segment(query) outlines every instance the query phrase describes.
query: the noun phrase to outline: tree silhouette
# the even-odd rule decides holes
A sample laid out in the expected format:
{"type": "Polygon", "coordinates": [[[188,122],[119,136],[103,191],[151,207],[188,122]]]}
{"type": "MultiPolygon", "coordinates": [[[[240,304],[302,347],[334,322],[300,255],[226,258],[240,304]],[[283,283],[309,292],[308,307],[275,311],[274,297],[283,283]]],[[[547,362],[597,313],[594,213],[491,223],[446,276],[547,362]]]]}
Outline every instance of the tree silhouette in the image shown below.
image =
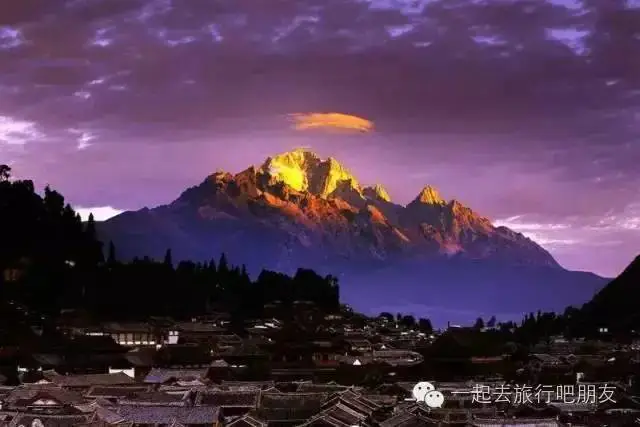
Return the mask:
{"type": "Polygon", "coordinates": [[[117,261],[116,251],[114,243],[111,240],[109,243],[108,254],[107,263],[110,265],[114,265],[117,261]]]}
{"type": "Polygon", "coordinates": [[[0,182],[4,182],[9,181],[9,180],[11,176],[11,169],[8,165],[4,164],[0,164],[0,182]]]}
{"type": "Polygon", "coordinates": [[[390,322],[394,321],[395,318],[394,318],[393,314],[392,314],[388,312],[383,312],[381,313],[380,313],[379,317],[385,319],[390,322]]]}
{"type": "Polygon", "coordinates": [[[163,262],[165,266],[167,266],[173,268],[173,263],[172,252],[170,248],[168,249],[167,249],[165,253],[163,262]]]}
{"type": "Polygon", "coordinates": [[[495,316],[491,316],[491,317],[488,321],[486,325],[486,326],[490,328],[494,328],[496,325],[496,318],[495,316]]]}
{"type": "Polygon", "coordinates": [[[43,197],[37,194],[31,181],[3,181],[0,186],[0,272],[8,267],[17,272],[15,282],[4,283],[4,274],[0,275],[2,292],[36,312],[59,316],[61,309],[76,308],[89,312],[98,320],[146,320],[151,316],[168,316],[178,319],[186,319],[205,314],[212,310],[224,310],[235,316],[236,324],[243,328],[244,320],[262,316],[265,304],[278,300],[289,306],[296,300],[309,301],[321,311],[334,312],[340,309],[338,280],[331,276],[323,277],[310,270],[300,269],[294,277],[264,270],[255,281],[251,280],[244,266],[231,266],[222,254],[218,268],[215,262],[201,263],[182,261],[167,274],[167,265],[173,263],[170,248],[161,263],[147,257],[126,262],[117,262],[114,242],[108,243],[107,264],[104,259],[102,242],[98,240],[93,215],[83,224],[79,216],[65,201],[63,196],[49,187],[45,188],[43,197]]]}
{"type": "Polygon", "coordinates": [[[102,247],[102,243],[98,240],[94,216],[90,212],[87,222],[85,231],[88,242],[89,250],[87,253],[87,262],[92,265],[95,265],[104,262],[104,256],[102,247]]]}
{"type": "Polygon", "coordinates": [[[419,328],[422,332],[429,334],[433,332],[433,327],[431,322],[430,319],[426,318],[420,318],[418,322],[419,328]]]}
{"type": "Polygon", "coordinates": [[[403,316],[402,316],[399,323],[403,326],[408,327],[410,328],[415,326],[416,325],[416,321],[413,315],[405,315],[403,316]]]}
{"type": "Polygon", "coordinates": [[[223,274],[227,273],[229,270],[228,262],[225,254],[223,253],[222,253],[219,260],[218,265],[218,271],[223,274]]]}

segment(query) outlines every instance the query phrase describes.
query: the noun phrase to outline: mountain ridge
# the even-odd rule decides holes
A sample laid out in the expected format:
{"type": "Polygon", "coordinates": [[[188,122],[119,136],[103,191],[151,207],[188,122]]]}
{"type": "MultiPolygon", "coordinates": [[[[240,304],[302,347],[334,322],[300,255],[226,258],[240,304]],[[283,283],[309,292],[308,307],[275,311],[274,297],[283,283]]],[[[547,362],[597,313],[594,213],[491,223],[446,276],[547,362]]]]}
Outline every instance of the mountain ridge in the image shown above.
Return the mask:
{"type": "MultiPolygon", "coordinates": [[[[478,269],[478,289],[504,282],[499,288],[511,292],[506,282],[526,282],[535,287],[536,280],[522,280],[519,274],[539,276],[541,289],[547,287],[544,277],[552,277],[555,286],[571,273],[561,267],[548,251],[527,237],[505,227],[496,227],[489,220],[455,199],[446,201],[433,186],[425,185],[413,200],[405,205],[395,204],[381,185],[365,186],[344,166],[334,158],[323,159],[308,149],[298,149],[267,158],[261,165],[249,167],[235,174],[218,170],[198,184],[185,190],[172,203],[154,208],[121,214],[99,225],[104,240],[113,240],[125,257],[148,255],[159,258],[167,248],[172,248],[175,258],[205,260],[224,252],[237,262],[245,262],[250,270],[258,271],[261,267],[291,272],[302,265],[328,273],[340,273],[356,282],[370,271],[390,270],[400,275],[405,274],[410,287],[437,273],[439,282],[447,283],[447,277],[457,277],[453,269],[478,269]]],[[[604,284],[605,279],[582,275],[587,285],[577,289],[576,301],[567,293],[563,306],[583,302],[604,284]]],[[[360,289],[362,285],[355,285],[346,291],[360,289]]],[[[465,281],[472,277],[458,276],[465,281]]]]}
{"type": "MultiPolygon", "coordinates": [[[[291,222],[317,231],[329,223],[340,228],[342,234],[369,234],[388,256],[388,245],[396,246],[398,238],[411,247],[422,246],[426,254],[437,246],[440,254],[464,253],[476,259],[491,256],[491,251],[523,251],[527,253],[512,256],[514,261],[529,263],[533,257],[536,263],[560,267],[551,255],[541,247],[521,234],[502,227],[494,227],[489,219],[479,215],[456,200],[445,201],[433,186],[426,185],[413,201],[404,206],[393,202],[382,186],[363,187],[350,171],[334,158],[323,159],[308,149],[295,149],[266,159],[261,166],[252,166],[236,174],[218,172],[210,176],[202,183],[185,191],[177,200],[198,204],[201,211],[246,218],[254,217],[276,209],[291,222]],[[215,193],[214,200],[209,196],[203,196],[209,181],[215,186],[208,191],[215,193]],[[368,223],[356,220],[369,217],[368,223]],[[387,234],[388,242],[381,240],[387,234]]],[[[371,249],[374,256],[380,256],[380,250],[371,249]]]]}

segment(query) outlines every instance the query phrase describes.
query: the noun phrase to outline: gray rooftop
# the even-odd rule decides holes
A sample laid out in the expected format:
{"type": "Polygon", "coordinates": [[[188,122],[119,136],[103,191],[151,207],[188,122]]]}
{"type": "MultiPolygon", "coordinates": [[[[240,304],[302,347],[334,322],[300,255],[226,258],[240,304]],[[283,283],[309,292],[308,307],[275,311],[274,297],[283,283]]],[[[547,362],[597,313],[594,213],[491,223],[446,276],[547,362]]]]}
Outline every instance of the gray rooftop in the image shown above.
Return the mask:
{"type": "Polygon", "coordinates": [[[115,410],[125,421],[138,424],[170,424],[176,422],[184,424],[214,424],[219,418],[219,408],[208,406],[180,407],[181,406],[153,406],[131,405],[120,405],[115,410]]]}

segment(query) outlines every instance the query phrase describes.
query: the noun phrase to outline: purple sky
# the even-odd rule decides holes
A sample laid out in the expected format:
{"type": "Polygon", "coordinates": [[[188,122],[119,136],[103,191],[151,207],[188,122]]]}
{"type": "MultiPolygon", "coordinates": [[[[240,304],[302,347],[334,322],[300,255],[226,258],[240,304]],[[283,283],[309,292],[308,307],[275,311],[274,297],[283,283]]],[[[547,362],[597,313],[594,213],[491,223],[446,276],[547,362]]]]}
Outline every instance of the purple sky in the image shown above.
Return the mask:
{"type": "Polygon", "coordinates": [[[437,186],[445,197],[457,199],[499,223],[528,234],[552,252],[563,266],[614,276],[640,251],[640,3],[622,0],[519,0],[374,1],[286,0],[267,2],[252,0],[220,0],[213,2],[190,0],[23,0],[0,3],[0,161],[11,163],[17,176],[32,177],[39,186],[49,183],[64,193],[75,207],[133,209],[168,202],[218,168],[235,172],[281,151],[304,145],[341,160],[364,184],[382,182],[396,202],[408,203],[426,183],[437,186]],[[293,132],[285,117],[289,112],[334,111],[359,115],[375,122],[376,133],[353,136],[293,132]]]}

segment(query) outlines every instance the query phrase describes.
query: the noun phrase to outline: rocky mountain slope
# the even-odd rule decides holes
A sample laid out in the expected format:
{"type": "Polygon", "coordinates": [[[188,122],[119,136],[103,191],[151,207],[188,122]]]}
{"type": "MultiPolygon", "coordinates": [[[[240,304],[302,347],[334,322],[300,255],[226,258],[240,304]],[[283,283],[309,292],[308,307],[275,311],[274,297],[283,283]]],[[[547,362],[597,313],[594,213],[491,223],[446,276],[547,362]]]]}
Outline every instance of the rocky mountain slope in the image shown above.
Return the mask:
{"type": "MultiPolygon", "coordinates": [[[[565,275],[579,276],[562,269],[549,253],[530,239],[505,227],[496,227],[488,220],[456,200],[444,200],[435,188],[426,185],[407,206],[395,204],[381,185],[364,186],[341,164],[333,158],[321,159],[311,151],[300,149],[267,158],[261,166],[253,166],[235,175],[217,171],[198,185],[184,191],[173,203],[155,208],[123,213],[101,225],[103,239],[115,241],[120,253],[128,257],[146,255],[160,257],[171,246],[175,258],[208,259],[224,251],[235,262],[245,262],[251,271],[265,267],[288,271],[304,265],[349,278],[356,284],[366,271],[389,271],[397,279],[400,272],[404,274],[403,283],[411,289],[412,283],[430,277],[439,283],[451,285],[457,269],[478,271],[479,285],[464,285],[481,289],[487,284],[510,283],[525,271],[537,280],[553,276],[554,285],[565,275]]],[[[583,274],[576,298],[588,299],[604,282],[596,276],[583,274]]],[[[362,286],[345,284],[347,294],[362,286]]]]}

